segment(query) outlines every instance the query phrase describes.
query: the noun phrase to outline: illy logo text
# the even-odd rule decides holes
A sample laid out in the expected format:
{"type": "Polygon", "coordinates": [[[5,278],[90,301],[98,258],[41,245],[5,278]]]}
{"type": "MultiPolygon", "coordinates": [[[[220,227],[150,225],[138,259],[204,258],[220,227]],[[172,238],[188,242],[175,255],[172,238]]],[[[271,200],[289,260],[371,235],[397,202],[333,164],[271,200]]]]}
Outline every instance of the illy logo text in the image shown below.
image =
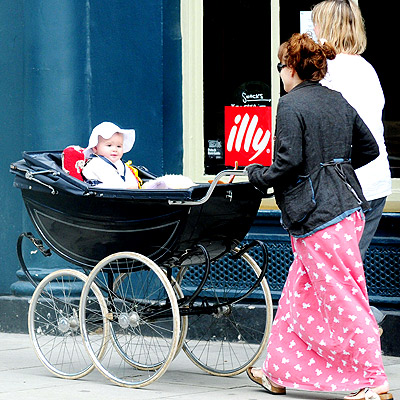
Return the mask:
{"type": "Polygon", "coordinates": [[[246,112],[242,118],[242,114],[237,114],[234,119],[234,124],[230,130],[226,148],[228,152],[236,151],[237,152],[241,152],[243,146],[243,150],[247,153],[249,152],[251,147],[256,153],[247,159],[250,162],[254,160],[264,152],[270,153],[270,148],[267,147],[271,137],[271,133],[269,129],[264,130],[260,127],[258,127],[259,117],[255,114],[250,118],[249,114],[246,112]]]}

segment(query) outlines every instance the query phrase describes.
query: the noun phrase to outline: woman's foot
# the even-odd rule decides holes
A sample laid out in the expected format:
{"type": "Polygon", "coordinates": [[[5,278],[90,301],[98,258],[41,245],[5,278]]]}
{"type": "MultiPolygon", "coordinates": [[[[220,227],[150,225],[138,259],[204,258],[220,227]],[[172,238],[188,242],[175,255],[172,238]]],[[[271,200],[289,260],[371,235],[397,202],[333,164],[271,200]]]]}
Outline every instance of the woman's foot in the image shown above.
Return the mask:
{"type": "Polygon", "coordinates": [[[286,388],[282,386],[276,384],[269,380],[264,373],[261,368],[257,368],[249,367],[246,371],[250,379],[264,388],[268,393],[276,395],[283,394],[281,395],[286,394],[286,388]]]}
{"type": "Polygon", "coordinates": [[[393,400],[393,395],[389,391],[389,385],[386,381],[386,383],[377,387],[373,388],[367,388],[361,389],[357,392],[356,392],[344,397],[344,400],[393,400]]]}

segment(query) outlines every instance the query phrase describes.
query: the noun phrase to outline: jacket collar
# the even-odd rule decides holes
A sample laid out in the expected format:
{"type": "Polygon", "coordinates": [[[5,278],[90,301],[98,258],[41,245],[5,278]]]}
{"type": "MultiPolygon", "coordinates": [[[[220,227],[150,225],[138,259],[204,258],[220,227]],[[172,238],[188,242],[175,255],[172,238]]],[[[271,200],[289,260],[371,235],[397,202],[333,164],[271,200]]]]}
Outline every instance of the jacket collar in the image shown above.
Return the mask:
{"type": "Polygon", "coordinates": [[[293,88],[289,93],[294,91],[299,90],[306,87],[317,86],[321,86],[320,82],[318,81],[313,81],[307,80],[302,82],[293,88]]]}

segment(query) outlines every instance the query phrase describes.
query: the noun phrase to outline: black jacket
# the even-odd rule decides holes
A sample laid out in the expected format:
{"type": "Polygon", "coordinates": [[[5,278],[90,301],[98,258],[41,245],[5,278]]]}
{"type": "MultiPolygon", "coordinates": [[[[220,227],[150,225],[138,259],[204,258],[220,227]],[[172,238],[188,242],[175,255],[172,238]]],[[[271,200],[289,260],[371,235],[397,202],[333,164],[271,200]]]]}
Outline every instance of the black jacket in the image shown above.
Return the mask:
{"type": "Polygon", "coordinates": [[[357,209],[368,210],[368,204],[364,197],[354,170],[370,162],[379,155],[378,146],[372,134],[357,113],[339,93],[322,86],[316,82],[304,81],[280,99],[277,112],[276,135],[273,164],[269,167],[258,165],[251,165],[247,167],[250,182],[265,192],[269,187],[273,187],[277,204],[282,212],[282,225],[294,236],[306,236],[335,222],[342,219],[357,209]]]}

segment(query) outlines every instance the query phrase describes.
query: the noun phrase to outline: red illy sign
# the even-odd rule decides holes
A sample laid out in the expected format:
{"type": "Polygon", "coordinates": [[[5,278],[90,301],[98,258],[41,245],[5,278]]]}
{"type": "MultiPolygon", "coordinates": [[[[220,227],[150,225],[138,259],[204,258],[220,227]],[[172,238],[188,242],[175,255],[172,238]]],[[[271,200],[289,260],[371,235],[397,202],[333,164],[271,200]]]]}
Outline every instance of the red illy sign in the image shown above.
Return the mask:
{"type": "Polygon", "coordinates": [[[236,160],[239,166],[245,166],[254,163],[259,163],[266,166],[270,166],[272,162],[271,117],[271,107],[247,107],[225,106],[225,165],[234,166],[236,160]]]}

